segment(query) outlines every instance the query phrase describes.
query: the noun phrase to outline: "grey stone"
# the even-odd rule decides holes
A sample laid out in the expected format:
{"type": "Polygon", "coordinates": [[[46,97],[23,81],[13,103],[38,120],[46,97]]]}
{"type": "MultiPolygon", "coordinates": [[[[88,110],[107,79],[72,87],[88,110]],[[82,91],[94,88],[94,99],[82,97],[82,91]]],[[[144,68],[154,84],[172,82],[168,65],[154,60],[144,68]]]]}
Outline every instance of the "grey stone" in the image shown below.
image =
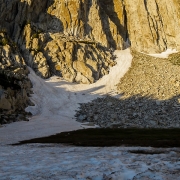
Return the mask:
{"type": "Polygon", "coordinates": [[[157,122],[152,120],[148,122],[150,123],[148,124],[155,126],[157,125],[157,122]]]}
{"type": "Polygon", "coordinates": [[[78,116],[78,117],[77,121],[82,122],[88,117],[85,115],[82,115],[78,116]]]}
{"type": "Polygon", "coordinates": [[[112,106],[114,104],[112,102],[108,102],[107,104],[108,106],[112,106]]]}
{"type": "Polygon", "coordinates": [[[160,106],[161,104],[162,103],[158,100],[156,100],[156,105],[160,106]]]}
{"type": "Polygon", "coordinates": [[[96,121],[100,118],[98,117],[100,116],[96,115],[93,117],[94,121],[96,121]]]}

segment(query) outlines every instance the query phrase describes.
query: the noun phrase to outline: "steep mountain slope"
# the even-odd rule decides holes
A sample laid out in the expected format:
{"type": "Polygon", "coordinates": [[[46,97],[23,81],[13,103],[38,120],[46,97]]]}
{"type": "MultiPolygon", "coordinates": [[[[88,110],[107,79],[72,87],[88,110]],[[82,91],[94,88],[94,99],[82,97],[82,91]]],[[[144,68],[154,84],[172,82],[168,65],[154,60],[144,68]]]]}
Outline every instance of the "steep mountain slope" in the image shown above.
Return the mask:
{"type": "MultiPolygon", "coordinates": [[[[30,88],[30,83],[27,77],[28,72],[26,65],[30,66],[41,78],[48,78],[53,75],[57,75],[68,81],[86,84],[94,83],[105,75],[109,73],[109,69],[116,64],[113,49],[124,49],[130,46],[133,49],[144,52],[153,53],[161,52],[169,48],[174,48],[180,51],[180,19],[179,14],[180,4],[179,0],[174,0],[170,1],[164,0],[105,0],[42,0],[13,0],[9,1],[5,0],[0,0],[0,31],[1,35],[0,48],[3,53],[0,57],[0,70],[3,70],[1,77],[4,79],[3,73],[7,70],[4,64],[11,62],[13,68],[8,68],[12,75],[10,79],[11,84],[14,77],[14,70],[17,64],[19,68],[18,73],[27,79],[22,82],[28,82],[26,88],[18,86],[20,91],[24,93],[22,102],[23,108],[27,105],[30,88]],[[4,59],[8,60],[6,63],[4,59]]],[[[1,80],[0,84],[2,87],[3,92],[10,87],[12,89],[10,84],[6,87],[1,80]]],[[[14,106],[11,102],[11,109],[15,110],[14,106]]],[[[3,93],[0,100],[4,102],[3,93]]]]}
{"type": "Polygon", "coordinates": [[[155,0],[151,1],[147,0],[109,0],[105,1],[101,0],[70,0],[66,1],[56,0],[46,0],[42,1],[38,0],[11,0],[13,1],[0,0],[1,9],[0,10],[0,30],[6,32],[18,46],[27,64],[33,68],[41,77],[47,78],[54,74],[63,76],[66,80],[84,83],[93,83],[109,71],[108,67],[111,63],[113,58],[111,54],[107,53],[109,48],[118,49],[125,49],[130,43],[132,48],[140,51],[152,53],[157,52],[161,52],[169,48],[180,49],[180,35],[179,0],[173,0],[170,2],[166,0],[155,0]],[[83,73],[85,69],[90,73],[83,73]]]}
{"type": "Polygon", "coordinates": [[[110,69],[110,73],[95,83],[91,84],[82,84],[70,83],[56,76],[54,76],[47,80],[45,80],[37,76],[32,69],[29,76],[32,82],[33,86],[33,90],[34,94],[32,95],[31,99],[35,104],[35,106],[30,106],[25,110],[32,112],[33,116],[31,117],[29,122],[19,122],[10,124],[6,127],[0,128],[0,142],[7,143],[16,143],[17,141],[50,135],[61,132],[66,131],[76,130],[82,128],[83,125],[74,119],[75,111],[79,107],[79,103],[86,103],[98,97],[108,94],[115,96],[117,95],[115,86],[124,75],[127,71],[131,65],[132,57],[128,48],[127,50],[123,51],[117,51],[116,54],[118,58],[116,60],[118,64],[110,69]]]}

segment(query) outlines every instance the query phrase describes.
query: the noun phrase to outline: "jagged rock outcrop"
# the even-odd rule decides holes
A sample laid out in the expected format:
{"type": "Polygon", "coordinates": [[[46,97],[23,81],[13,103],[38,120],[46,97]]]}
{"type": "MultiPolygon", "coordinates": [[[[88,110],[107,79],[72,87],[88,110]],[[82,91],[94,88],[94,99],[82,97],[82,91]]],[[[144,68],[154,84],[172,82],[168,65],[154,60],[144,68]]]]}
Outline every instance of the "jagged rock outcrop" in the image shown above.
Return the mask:
{"type": "Polygon", "coordinates": [[[18,46],[27,64],[33,68],[39,76],[47,78],[54,74],[61,74],[66,80],[87,83],[91,83],[108,72],[107,68],[101,64],[109,64],[111,58],[104,47],[116,49],[125,49],[131,42],[131,47],[136,50],[150,53],[157,52],[161,52],[169,48],[180,49],[180,25],[179,10],[180,4],[178,0],[167,1],[167,0],[107,0],[69,0],[65,1],[57,0],[11,0],[13,1],[0,0],[0,30],[6,32],[18,46]],[[92,63],[89,65],[86,60],[95,50],[95,54],[90,59],[92,63]],[[93,45],[98,43],[102,46],[93,45]],[[98,67],[92,66],[92,64],[98,67]]]}
{"type": "MultiPolygon", "coordinates": [[[[112,54],[104,47],[123,48],[121,43],[117,43],[124,40],[126,33],[122,26],[120,32],[115,22],[117,22],[119,27],[124,22],[122,13],[117,16],[116,13],[112,13],[115,6],[111,6],[109,10],[102,1],[51,1],[18,1],[16,0],[6,3],[2,1],[1,17],[3,21],[1,29],[7,32],[18,45],[27,64],[33,68],[36,72],[36,73],[42,77],[47,78],[53,75],[62,75],[66,80],[84,83],[92,83],[94,82],[104,75],[108,73],[110,66],[114,65],[112,54]],[[118,22],[122,18],[122,23],[118,22]],[[37,4],[41,4],[41,6],[37,6],[37,4]],[[11,15],[7,13],[11,11],[11,15]]],[[[117,8],[123,9],[123,7],[119,4],[117,8]]],[[[114,2],[108,1],[111,4],[114,2]]]]}
{"type": "MultiPolygon", "coordinates": [[[[120,42],[124,42],[126,32],[121,24],[118,20],[124,18],[122,14],[110,13],[114,11],[113,1],[108,1],[111,5],[110,9],[107,8],[103,1],[56,1],[52,0],[48,1],[19,1],[15,0],[7,3],[5,1],[1,0],[2,3],[1,16],[3,23],[1,23],[1,29],[9,34],[13,40],[13,41],[17,43],[26,62],[30,66],[35,70],[37,74],[44,78],[48,78],[52,75],[62,75],[66,80],[84,83],[93,83],[109,71],[109,66],[115,64],[113,61],[113,56],[108,49],[111,48],[123,48],[123,43],[117,43],[120,42]],[[118,29],[118,25],[121,29],[121,31],[118,29]],[[41,4],[41,6],[37,6],[37,4],[41,4]]],[[[124,7],[117,5],[122,9],[124,7]]]]}
{"type": "Polygon", "coordinates": [[[28,74],[29,72],[25,63],[16,46],[5,34],[1,33],[0,34],[0,124],[3,124],[16,121],[23,120],[27,120],[25,116],[28,114],[24,110],[28,105],[32,105],[34,104],[30,101],[29,97],[31,93],[31,88],[32,86],[30,81],[28,78],[28,74]]]}
{"type": "Polygon", "coordinates": [[[52,75],[56,75],[61,76],[65,79],[72,82],[84,83],[88,84],[94,82],[109,72],[109,67],[115,65],[114,58],[113,54],[108,49],[93,41],[88,39],[84,39],[76,38],[72,36],[66,36],[62,34],[56,33],[40,33],[31,30],[30,23],[25,28],[24,34],[31,32],[29,38],[22,42],[21,50],[27,64],[33,68],[37,74],[44,78],[48,78],[52,75]]]}

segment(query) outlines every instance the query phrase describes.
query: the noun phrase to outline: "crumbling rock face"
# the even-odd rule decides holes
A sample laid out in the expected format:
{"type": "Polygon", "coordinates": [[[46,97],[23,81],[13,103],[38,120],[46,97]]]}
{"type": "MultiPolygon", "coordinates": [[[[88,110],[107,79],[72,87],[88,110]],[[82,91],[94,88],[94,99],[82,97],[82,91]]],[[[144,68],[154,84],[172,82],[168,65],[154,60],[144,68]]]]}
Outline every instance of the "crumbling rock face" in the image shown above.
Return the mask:
{"type": "Polygon", "coordinates": [[[32,86],[30,81],[28,78],[28,74],[29,72],[22,57],[16,48],[16,45],[12,43],[8,37],[5,34],[1,33],[0,36],[0,124],[4,124],[16,121],[23,120],[27,120],[25,116],[28,114],[23,110],[29,105],[33,105],[30,100],[29,97],[31,93],[31,86],[32,86]]]}

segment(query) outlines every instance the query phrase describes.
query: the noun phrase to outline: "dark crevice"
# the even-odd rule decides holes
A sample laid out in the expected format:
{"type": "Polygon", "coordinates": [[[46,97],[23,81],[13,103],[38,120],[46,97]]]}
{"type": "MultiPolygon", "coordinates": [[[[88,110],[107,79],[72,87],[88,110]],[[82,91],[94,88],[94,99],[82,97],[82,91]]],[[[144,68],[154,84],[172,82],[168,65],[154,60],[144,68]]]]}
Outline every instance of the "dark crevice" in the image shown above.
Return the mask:
{"type": "MultiPolygon", "coordinates": [[[[156,41],[156,44],[159,46],[160,37],[159,30],[158,30],[160,27],[159,28],[157,22],[154,22],[153,19],[150,14],[148,10],[147,4],[147,0],[144,0],[144,3],[147,14],[148,21],[149,23],[149,19],[150,17],[153,23],[153,26],[157,36],[157,38],[155,38],[152,32],[152,30],[150,24],[149,25],[151,32],[152,38],[153,36],[154,41],[156,41]]],[[[155,1],[156,6],[158,14],[159,19],[162,25],[162,27],[161,27],[165,36],[166,36],[165,33],[164,29],[163,28],[163,23],[161,15],[159,13],[159,8],[157,2],[155,1]]],[[[166,50],[167,48],[167,44],[166,37],[161,39],[163,40],[166,50]]]]}
{"type": "MultiPolygon", "coordinates": [[[[120,18],[119,20],[117,13],[115,12],[114,5],[113,1],[111,0],[108,1],[108,6],[107,7],[107,3],[106,5],[107,2],[101,1],[103,0],[100,0],[100,4],[105,12],[108,16],[111,21],[115,24],[116,24],[116,25],[118,29],[118,33],[120,34],[124,41],[126,41],[126,29],[122,24],[122,22],[120,22],[120,18]]],[[[124,12],[126,13],[125,10],[124,12]]]]}
{"type": "Polygon", "coordinates": [[[117,46],[115,40],[114,40],[110,30],[110,26],[108,20],[109,19],[117,26],[118,34],[120,35],[124,42],[127,42],[127,39],[130,45],[130,42],[128,28],[128,21],[127,14],[124,3],[123,6],[123,13],[124,17],[123,22],[121,22],[114,8],[114,2],[111,0],[109,0],[105,2],[101,0],[99,0],[100,10],[100,15],[99,13],[102,22],[104,31],[108,40],[108,42],[110,45],[112,47],[116,49],[117,49],[117,46]]]}
{"type": "Polygon", "coordinates": [[[156,41],[157,46],[158,44],[159,36],[158,32],[155,27],[157,27],[157,23],[153,21],[153,19],[150,14],[148,10],[147,4],[147,0],[144,0],[144,4],[146,12],[147,12],[147,16],[149,28],[151,32],[152,37],[154,42],[156,41]],[[155,38],[153,34],[152,29],[149,22],[151,18],[153,24],[153,28],[154,27],[156,32],[157,38],[155,38]]]}
{"type": "MultiPolygon", "coordinates": [[[[167,49],[167,43],[166,36],[163,26],[163,21],[161,15],[160,13],[159,15],[159,7],[156,1],[155,1],[158,14],[160,21],[162,25],[162,27],[161,27],[165,36],[165,40],[164,38],[162,38],[166,49],[167,49]]],[[[157,31],[158,36],[158,40],[159,40],[159,36],[160,36],[158,32],[157,31]]]]}
{"type": "Polygon", "coordinates": [[[123,7],[124,21],[125,28],[126,32],[125,38],[126,40],[124,41],[128,41],[129,45],[131,45],[130,36],[129,35],[128,22],[127,13],[126,8],[124,5],[123,7]]]}
{"type": "Polygon", "coordinates": [[[145,10],[146,8],[147,14],[149,14],[147,6],[147,0],[144,0],[145,10]]]}
{"type": "Polygon", "coordinates": [[[6,88],[11,87],[12,89],[19,90],[22,88],[17,84],[18,80],[17,79],[12,77],[8,77],[7,73],[8,75],[7,71],[3,70],[5,71],[1,70],[0,73],[0,85],[4,87],[4,89],[8,89],[6,88]]]}
{"type": "Polygon", "coordinates": [[[166,151],[154,150],[132,150],[128,152],[131,152],[129,153],[138,154],[145,154],[150,155],[159,154],[163,154],[168,153],[166,151]]]}
{"type": "Polygon", "coordinates": [[[117,26],[118,30],[119,33],[124,40],[125,40],[124,28],[121,24],[116,12],[115,12],[114,8],[114,4],[112,0],[107,0],[105,3],[103,0],[99,0],[99,16],[101,20],[103,31],[105,33],[107,41],[108,41],[108,47],[111,48],[117,49],[117,46],[112,34],[110,30],[110,26],[109,22],[108,18],[109,19],[117,26]]]}

